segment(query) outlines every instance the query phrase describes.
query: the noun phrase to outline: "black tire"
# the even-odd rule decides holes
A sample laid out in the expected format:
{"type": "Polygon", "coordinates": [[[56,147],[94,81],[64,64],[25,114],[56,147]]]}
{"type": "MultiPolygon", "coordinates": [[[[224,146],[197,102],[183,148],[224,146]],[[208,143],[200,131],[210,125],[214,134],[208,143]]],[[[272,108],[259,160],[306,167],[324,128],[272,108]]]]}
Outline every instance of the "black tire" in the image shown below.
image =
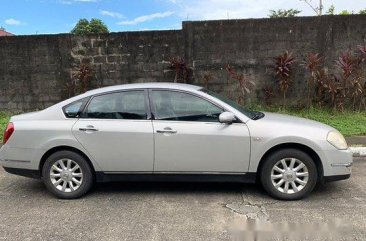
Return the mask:
{"type": "Polygon", "coordinates": [[[78,154],[72,151],[62,150],[64,151],[59,151],[54,153],[48,157],[43,166],[42,171],[42,179],[45,185],[49,191],[57,197],[61,199],[75,199],[80,197],[86,194],[90,190],[93,185],[93,181],[94,179],[93,174],[93,170],[85,159],[85,158],[78,154]],[[69,192],[64,192],[57,189],[54,185],[51,180],[51,174],[50,174],[52,166],[60,159],[69,159],[73,161],[78,164],[81,170],[82,174],[82,181],[80,185],[76,190],[69,192]]]}
{"type": "Polygon", "coordinates": [[[284,200],[298,200],[303,198],[310,194],[316,185],[317,183],[318,175],[317,168],[312,158],[306,153],[300,150],[296,149],[281,149],[269,155],[266,159],[261,169],[260,176],[261,181],[263,188],[267,191],[269,195],[277,199],[284,200]],[[271,177],[272,168],[281,160],[285,158],[295,158],[302,162],[307,167],[308,171],[308,178],[307,182],[300,191],[293,193],[285,193],[278,190],[277,189],[272,182],[271,177]]]}

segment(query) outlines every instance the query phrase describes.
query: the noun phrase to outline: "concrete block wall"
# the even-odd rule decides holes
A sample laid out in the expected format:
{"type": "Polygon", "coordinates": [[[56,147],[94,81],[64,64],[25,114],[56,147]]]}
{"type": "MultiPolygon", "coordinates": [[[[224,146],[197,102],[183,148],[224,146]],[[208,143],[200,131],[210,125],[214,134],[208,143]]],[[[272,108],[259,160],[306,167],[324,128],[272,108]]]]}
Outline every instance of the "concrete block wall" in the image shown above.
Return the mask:
{"type": "Polygon", "coordinates": [[[80,64],[87,64],[93,70],[93,86],[103,86],[139,82],[174,82],[175,72],[168,69],[170,57],[180,56],[186,59],[193,72],[192,78],[189,83],[204,85],[204,75],[209,73],[211,77],[208,84],[209,88],[227,95],[235,99],[238,95],[238,84],[227,76],[225,66],[229,64],[240,73],[244,73],[257,83],[250,99],[256,102],[263,101],[263,86],[274,86],[273,69],[273,57],[282,53],[286,50],[293,52],[297,59],[294,69],[293,84],[289,92],[289,103],[298,104],[303,100],[306,86],[306,76],[300,65],[307,52],[317,52],[324,56],[326,64],[332,72],[334,68],[334,61],[340,53],[366,44],[366,15],[345,16],[302,17],[292,18],[227,20],[183,22],[182,30],[125,32],[98,35],[78,36],[67,34],[0,37],[0,110],[23,111],[42,109],[69,97],[66,83],[72,79],[80,64]]]}

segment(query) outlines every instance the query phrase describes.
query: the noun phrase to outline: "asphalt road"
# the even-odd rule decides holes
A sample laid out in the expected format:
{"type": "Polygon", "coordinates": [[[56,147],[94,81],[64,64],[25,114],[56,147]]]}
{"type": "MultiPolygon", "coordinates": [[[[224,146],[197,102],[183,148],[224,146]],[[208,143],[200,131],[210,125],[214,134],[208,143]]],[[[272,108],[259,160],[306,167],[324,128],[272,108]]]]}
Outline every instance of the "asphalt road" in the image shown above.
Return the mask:
{"type": "MultiPolygon", "coordinates": [[[[261,188],[255,185],[202,183],[198,184],[176,183],[118,183],[97,185],[90,194],[80,200],[58,200],[47,192],[41,181],[14,176],[6,173],[0,167],[0,240],[232,240],[239,236],[243,241],[246,234],[248,220],[254,219],[273,224],[296,223],[298,227],[289,226],[291,230],[318,235],[324,224],[329,224],[327,235],[339,230],[341,237],[334,240],[366,240],[366,160],[357,159],[354,164],[352,177],[348,180],[320,186],[306,200],[289,202],[274,200],[267,196],[261,188]],[[334,228],[330,224],[340,222],[341,227],[334,228]]],[[[298,240],[291,237],[287,240],[298,240]]]]}

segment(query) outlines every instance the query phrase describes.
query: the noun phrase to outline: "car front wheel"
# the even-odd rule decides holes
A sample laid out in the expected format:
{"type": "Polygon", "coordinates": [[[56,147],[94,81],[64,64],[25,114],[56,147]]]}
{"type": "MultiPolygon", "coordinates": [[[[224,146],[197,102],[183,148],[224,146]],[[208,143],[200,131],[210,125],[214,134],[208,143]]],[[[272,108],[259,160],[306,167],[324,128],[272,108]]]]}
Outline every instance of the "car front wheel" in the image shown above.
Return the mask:
{"type": "Polygon", "coordinates": [[[274,198],[285,200],[297,200],[305,197],[313,190],[317,182],[317,169],[315,163],[309,155],[302,151],[295,149],[283,149],[273,153],[269,156],[268,156],[263,165],[260,175],[262,184],[265,190],[274,198]]]}
{"type": "Polygon", "coordinates": [[[90,190],[92,186],[93,182],[93,174],[92,170],[87,162],[84,157],[74,152],[65,150],[57,152],[49,156],[45,162],[42,171],[42,177],[45,184],[49,191],[59,198],[64,199],[70,199],[79,198],[90,190]]]}

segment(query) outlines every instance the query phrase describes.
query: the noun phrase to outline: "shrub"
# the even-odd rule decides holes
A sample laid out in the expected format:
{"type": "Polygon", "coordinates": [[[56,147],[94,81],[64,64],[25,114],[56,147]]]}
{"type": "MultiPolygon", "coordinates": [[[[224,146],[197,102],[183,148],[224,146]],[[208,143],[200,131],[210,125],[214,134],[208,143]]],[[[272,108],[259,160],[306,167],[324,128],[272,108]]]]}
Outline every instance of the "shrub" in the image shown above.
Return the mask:
{"type": "Polygon", "coordinates": [[[247,76],[242,73],[241,74],[237,73],[237,72],[232,66],[228,65],[227,65],[225,69],[230,77],[231,78],[235,80],[236,80],[239,85],[240,95],[238,101],[240,103],[244,104],[247,98],[247,95],[251,93],[252,89],[255,85],[255,83],[247,76]]]}
{"type": "Polygon", "coordinates": [[[289,88],[291,83],[292,73],[292,68],[295,61],[295,58],[286,49],[285,53],[274,58],[274,65],[275,77],[279,85],[280,91],[282,92],[283,98],[283,106],[286,106],[286,94],[289,88]]]}
{"type": "Polygon", "coordinates": [[[192,69],[191,71],[191,69],[184,59],[178,56],[170,59],[170,64],[169,69],[174,70],[175,72],[175,77],[174,82],[183,83],[189,83],[191,76],[192,69]]]}
{"type": "Polygon", "coordinates": [[[355,110],[356,106],[356,102],[362,101],[363,93],[363,88],[362,83],[363,75],[361,65],[363,61],[361,57],[353,55],[349,52],[344,52],[346,53],[342,53],[336,61],[336,65],[337,69],[341,72],[340,80],[342,81],[342,86],[344,90],[344,95],[352,100],[352,109],[355,110]]]}
{"type": "Polygon", "coordinates": [[[93,73],[91,69],[88,65],[82,64],[81,64],[73,75],[72,77],[73,77],[70,81],[66,83],[66,87],[68,91],[69,96],[75,96],[73,95],[84,93],[92,88],[91,82],[93,77],[93,73]]]}
{"type": "Polygon", "coordinates": [[[262,89],[263,95],[264,93],[264,97],[265,105],[267,106],[271,106],[272,104],[271,100],[274,95],[274,92],[273,87],[269,86],[264,86],[262,89]]]}
{"type": "Polygon", "coordinates": [[[307,92],[308,106],[310,107],[312,104],[313,90],[312,92],[313,88],[317,83],[318,85],[317,77],[319,77],[319,72],[322,66],[322,59],[319,55],[318,53],[308,53],[302,64],[307,71],[308,71],[310,75],[308,79],[307,80],[307,92]]]}

